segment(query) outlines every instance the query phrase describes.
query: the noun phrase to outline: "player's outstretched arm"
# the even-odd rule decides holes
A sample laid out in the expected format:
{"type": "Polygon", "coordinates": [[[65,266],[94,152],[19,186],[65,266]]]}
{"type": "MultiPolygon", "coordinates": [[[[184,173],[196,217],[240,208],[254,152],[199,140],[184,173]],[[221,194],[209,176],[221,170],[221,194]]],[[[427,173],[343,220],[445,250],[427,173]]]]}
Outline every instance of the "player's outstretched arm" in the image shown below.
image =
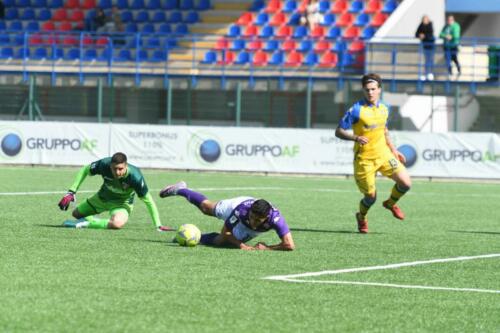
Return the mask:
{"type": "Polygon", "coordinates": [[[90,174],[90,165],[85,165],[87,166],[82,167],[77,174],[73,183],[70,187],[68,191],[64,196],[59,202],[58,205],[61,210],[67,210],[70,204],[70,203],[75,201],[75,195],[78,190],[80,186],[88,175],[90,174]]]}
{"type": "Polygon", "coordinates": [[[294,242],[292,236],[290,232],[286,233],[281,239],[281,243],[274,245],[266,245],[266,244],[262,242],[256,243],[258,244],[254,247],[258,250],[274,250],[289,251],[293,251],[295,248],[294,242]]]}
{"type": "Polygon", "coordinates": [[[158,231],[169,231],[170,229],[171,228],[166,228],[162,226],[158,210],[156,205],[150,193],[148,192],[145,196],[141,197],[139,197],[145,204],[150,215],[153,223],[158,231]]]}
{"type": "Polygon", "coordinates": [[[244,250],[254,250],[255,248],[251,246],[247,245],[243,242],[235,238],[231,231],[225,226],[224,226],[219,236],[217,236],[214,240],[214,245],[219,246],[229,246],[238,248],[244,250]]]}

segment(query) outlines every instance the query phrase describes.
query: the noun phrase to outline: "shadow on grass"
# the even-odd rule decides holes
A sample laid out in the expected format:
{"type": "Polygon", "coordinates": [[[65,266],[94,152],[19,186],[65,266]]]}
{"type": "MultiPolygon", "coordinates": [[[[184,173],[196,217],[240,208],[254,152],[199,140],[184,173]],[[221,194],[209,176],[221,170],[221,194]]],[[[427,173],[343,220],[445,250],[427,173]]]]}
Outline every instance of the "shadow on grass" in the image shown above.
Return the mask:
{"type": "MultiPolygon", "coordinates": [[[[314,229],[294,228],[290,228],[291,231],[296,232],[310,232],[325,233],[329,233],[348,234],[359,234],[359,232],[350,230],[334,230],[314,229]]],[[[383,233],[377,232],[369,232],[369,234],[381,234],[383,233]]]]}
{"type": "Polygon", "coordinates": [[[461,233],[479,234],[497,235],[500,235],[500,232],[485,231],[481,231],[463,230],[450,230],[450,232],[461,233]]]}
{"type": "Polygon", "coordinates": [[[51,224],[36,224],[34,225],[39,227],[54,228],[67,228],[65,227],[61,224],[55,224],[57,225],[51,224]]]}

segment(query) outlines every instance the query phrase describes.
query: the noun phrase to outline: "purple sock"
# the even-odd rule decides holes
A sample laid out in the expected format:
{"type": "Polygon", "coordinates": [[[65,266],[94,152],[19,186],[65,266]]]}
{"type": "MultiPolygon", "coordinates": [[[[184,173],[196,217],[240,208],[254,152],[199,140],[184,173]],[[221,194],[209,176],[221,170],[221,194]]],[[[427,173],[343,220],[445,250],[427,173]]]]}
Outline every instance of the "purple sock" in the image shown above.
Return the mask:
{"type": "Polygon", "coordinates": [[[179,189],[176,194],[184,197],[191,203],[199,208],[202,202],[207,199],[203,194],[196,192],[186,188],[187,189],[179,189]]]}

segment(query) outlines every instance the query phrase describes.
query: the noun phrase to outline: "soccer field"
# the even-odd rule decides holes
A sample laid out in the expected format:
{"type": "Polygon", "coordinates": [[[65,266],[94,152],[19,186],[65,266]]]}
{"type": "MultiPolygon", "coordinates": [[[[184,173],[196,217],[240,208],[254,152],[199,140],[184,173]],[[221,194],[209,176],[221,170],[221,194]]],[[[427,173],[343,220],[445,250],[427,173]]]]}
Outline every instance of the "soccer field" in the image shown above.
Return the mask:
{"type": "MultiPolygon", "coordinates": [[[[380,179],[378,183],[378,200],[369,213],[370,234],[358,235],[354,215],[361,197],[351,178],[272,176],[142,170],[159,208],[163,224],[176,227],[184,223],[194,223],[204,232],[219,231],[222,225],[219,220],[201,214],[182,197],[160,199],[157,191],[166,184],[182,180],[214,200],[246,195],[268,199],[281,210],[291,228],[296,247],[294,252],[264,251],[245,251],[206,247],[184,248],[172,243],[173,233],[160,233],[155,230],[143,203],[137,200],[131,218],[124,229],[116,231],[67,229],[59,226],[71,213],[58,210],[57,202],[73,181],[77,168],[1,167],[0,172],[0,257],[0,332],[36,331],[43,332],[401,332],[500,332],[500,220],[497,212],[500,207],[500,184],[414,181],[411,192],[399,202],[408,217],[405,221],[396,220],[382,205],[393,183],[380,179]]],[[[99,176],[87,178],[76,197],[80,201],[97,191],[102,181],[99,176]]],[[[254,240],[277,244],[278,238],[272,231],[254,240]]]]}

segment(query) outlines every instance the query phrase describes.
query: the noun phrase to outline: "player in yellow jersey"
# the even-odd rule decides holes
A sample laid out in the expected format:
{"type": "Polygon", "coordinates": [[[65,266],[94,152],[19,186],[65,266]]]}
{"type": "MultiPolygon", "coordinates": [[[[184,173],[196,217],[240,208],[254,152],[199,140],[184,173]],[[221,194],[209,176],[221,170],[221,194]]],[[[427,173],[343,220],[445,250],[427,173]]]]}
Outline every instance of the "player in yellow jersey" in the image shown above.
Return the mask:
{"type": "Polygon", "coordinates": [[[389,107],[380,100],[382,88],[382,81],[380,76],[376,74],[367,74],[362,77],[362,85],[365,98],[357,102],[347,111],[340,122],[335,134],[340,139],[354,141],[354,177],[358,187],[364,196],[359,205],[359,210],[356,214],[359,233],[368,233],[368,226],[367,213],[376,200],[376,194],[375,177],[377,172],[392,179],[396,182],[388,199],[383,202],[383,207],[391,211],[394,217],[403,220],[405,215],[395,203],[411,188],[411,179],[404,165],[405,157],[396,149],[391,141],[387,127],[387,123],[389,115],[389,107]],[[347,131],[352,128],[353,132],[347,131]]]}

